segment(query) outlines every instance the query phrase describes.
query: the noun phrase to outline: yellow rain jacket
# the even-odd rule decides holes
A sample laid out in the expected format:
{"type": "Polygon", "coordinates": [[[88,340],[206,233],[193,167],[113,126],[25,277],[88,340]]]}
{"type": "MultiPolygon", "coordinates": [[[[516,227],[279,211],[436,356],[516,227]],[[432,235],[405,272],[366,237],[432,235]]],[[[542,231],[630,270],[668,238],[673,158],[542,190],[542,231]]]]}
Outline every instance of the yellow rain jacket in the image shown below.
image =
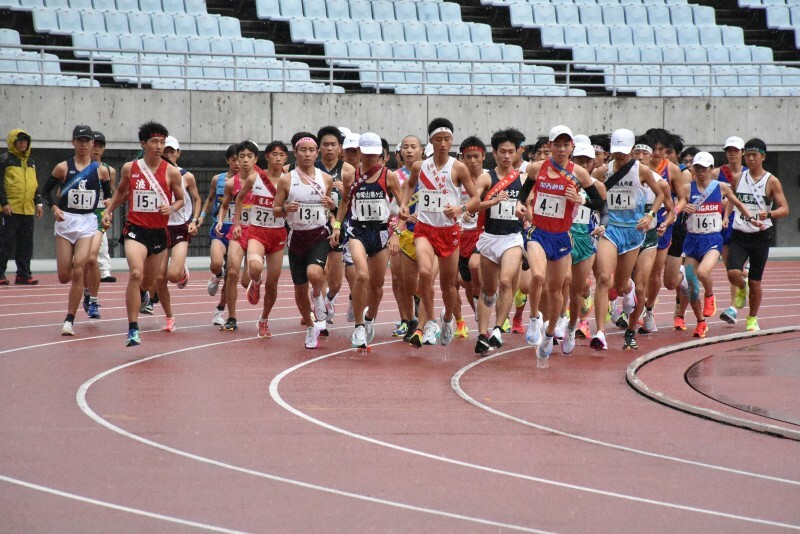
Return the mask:
{"type": "Polygon", "coordinates": [[[27,151],[21,154],[13,145],[19,134],[30,135],[22,129],[14,129],[7,136],[8,152],[0,155],[0,194],[0,207],[10,203],[14,215],[35,215],[36,210],[35,205],[42,202],[39,194],[35,163],[30,156],[32,142],[29,142],[27,151]]]}

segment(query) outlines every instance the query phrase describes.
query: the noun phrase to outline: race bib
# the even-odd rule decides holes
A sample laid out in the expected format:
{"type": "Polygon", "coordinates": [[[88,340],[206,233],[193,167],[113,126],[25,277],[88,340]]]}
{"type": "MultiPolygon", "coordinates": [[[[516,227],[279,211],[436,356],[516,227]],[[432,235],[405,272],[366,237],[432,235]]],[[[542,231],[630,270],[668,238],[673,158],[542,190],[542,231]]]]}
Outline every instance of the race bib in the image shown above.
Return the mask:
{"type": "Polygon", "coordinates": [[[355,203],[355,211],[357,216],[357,220],[362,221],[371,221],[384,222],[388,220],[388,213],[386,210],[386,202],[382,199],[379,198],[375,199],[357,199],[355,203]]]}
{"type": "Polygon", "coordinates": [[[589,225],[591,220],[592,215],[592,211],[589,207],[583,206],[578,206],[573,222],[574,224],[589,225]]]}
{"type": "Polygon", "coordinates": [[[231,204],[230,203],[227,211],[223,219],[223,223],[228,224],[233,222],[235,213],[235,205],[231,204]]]}
{"type": "Polygon", "coordinates": [[[502,201],[495,205],[491,206],[489,215],[491,219],[502,220],[516,220],[516,199],[511,199],[502,201]]]}
{"type": "Polygon", "coordinates": [[[268,228],[276,228],[283,227],[283,222],[276,219],[272,208],[268,208],[256,205],[252,209],[252,218],[251,225],[268,228]]]}
{"type": "MultiPolygon", "coordinates": [[[[243,210],[241,216],[241,225],[246,226],[250,224],[251,212],[252,205],[244,205],[243,210]]],[[[233,214],[230,215],[233,217],[233,214]]]]}
{"type": "Polygon", "coordinates": [[[300,207],[297,213],[297,217],[300,223],[314,225],[321,225],[325,223],[326,217],[324,206],[318,204],[300,203],[300,207]]]}
{"type": "Polygon", "coordinates": [[[536,197],[534,203],[534,214],[545,217],[552,218],[564,218],[566,210],[566,197],[554,195],[539,192],[536,197]]]}
{"type": "Polygon", "coordinates": [[[71,209],[86,210],[94,209],[96,204],[97,194],[95,190],[87,190],[73,189],[68,192],[67,207],[71,209]]]}
{"type": "Polygon", "coordinates": [[[688,225],[688,231],[697,234],[705,234],[722,232],[722,220],[719,213],[714,212],[712,213],[695,213],[689,218],[688,225]]]}
{"type": "Polygon", "coordinates": [[[158,212],[159,204],[159,196],[154,190],[134,190],[133,200],[134,206],[132,207],[133,211],[147,213],[153,213],[158,212]]]}
{"type": "Polygon", "coordinates": [[[418,209],[421,211],[439,213],[444,213],[446,206],[444,195],[441,191],[420,190],[418,200],[418,209]]]}
{"type": "Polygon", "coordinates": [[[611,190],[607,192],[607,202],[609,210],[629,210],[634,208],[634,200],[633,195],[630,191],[622,190],[611,190]]]}

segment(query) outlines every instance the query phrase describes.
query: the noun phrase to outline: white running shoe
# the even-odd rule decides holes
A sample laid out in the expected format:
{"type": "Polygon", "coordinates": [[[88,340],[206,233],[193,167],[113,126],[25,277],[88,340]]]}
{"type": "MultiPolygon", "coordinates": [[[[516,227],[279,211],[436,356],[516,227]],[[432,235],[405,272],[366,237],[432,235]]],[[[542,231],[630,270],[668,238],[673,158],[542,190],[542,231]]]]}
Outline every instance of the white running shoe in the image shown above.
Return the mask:
{"type": "Polygon", "coordinates": [[[423,333],[422,343],[428,345],[435,345],[439,341],[440,333],[440,329],[435,320],[429,320],[425,325],[423,333]]]}
{"type": "Polygon", "coordinates": [[[689,286],[688,281],[686,276],[685,267],[681,265],[679,270],[682,277],[681,281],[679,284],[679,290],[683,296],[689,296],[689,286]]]}
{"type": "Polygon", "coordinates": [[[224,310],[220,310],[216,309],[214,314],[212,322],[212,325],[221,326],[225,324],[224,314],[224,310]]]}
{"type": "Polygon", "coordinates": [[[319,347],[318,338],[318,331],[315,326],[308,326],[307,330],[305,342],[305,348],[310,349],[315,349],[319,347]]]}
{"type": "Polygon", "coordinates": [[[333,300],[328,299],[327,292],[325,294],[324,300],[326,312],[326,322],[331,322],[334,316],[335,310],[335,296],[333,300]]]}
{"type": "Polygon", "coordinates": [[[560,340],[564,338],[566,329],[570,319],[566,316],[560,316],[556,324],[554,331],[554,337],[560,340]]]}
{"type": "Polygon", "coordinates": [[[646,309],[642,328],[646,331],[650,333],[657,331],[657,326],[655,321],[653,309],[649,310],[646,309]]]}
{"type": "Polygon", "coordinates": [[[215,296],[218,291],[220,283],[223,280],[222,275],[218,276],[212,274],[212,275],[207,284],[207,291],[210,296],[215,296]]]}
{"type": "Polygon", "coordinates": [[[629,316],[634,310],[636,303],[635,284],[632,280],[631,283],[632,287],[630,292],[623,295],[622,300],[622,309],[625,314],[629,316]]]}
{"type": "Polygon", "coordinates": [[[322,293],[314,299],[314,313],[317,320],[321,321],[325,321],[327,316],[327,308],[325,302],[324,296],[322,293]]]}
{"type": "Polygon", "coordinates": [[[366,317],[369,311],[369,307],[364,308],[364,324],[366,340],[367,344],[371,344],[374,338],[375,334],[375,330],[374,325],[375,319],[371,320],[367,320],[366,317]]]}
{"type": "Polygon", "coordinates": [[[610,301],[611,315],[610,319],[612,323],[616,324],[619,319],[623,313],[622,300],[619,296],[616,300],[610,301]]]}
{"type": "Polygon", "coordinates": [[[452,342],[454,335],[454,322],[455,318],[452,316],[450,321],[445,321],[444,316],[444,309],[441,315],[441,321],[442,325],[441,329],[440,342],[442,346],[446,346],[452,342]]]}
{"type": "Polygon", "coordinates": [[[540,343],[541,335],[541,330],[543,326],[543,318],[541,312],[539,312],[536,318],[531,318],[526,332],[525,338],[528,345],[534,346],[540,343]]]}
{"type": "Polygon", "coordinates": [[[368,344],[367,340],[366,331],[365,327],[362,325],[355,327],[355,328],[351,338],[351,344],[353,348],[366,348],[368,344]]]}
{"type": "Polygon", "coordinates": [[[576,328],[571,328],[567,327],[566,329],[565,336],[562,341],[561,344],[562,353],[566,355],[571,354],[575,348],[576,328]]]}
{"type": "Polygon", "coordinates": [[[553,346],[554,337],[545,335],[537,350],[537,358],[540,360],[544,360],[549,358],[552,352],[553,346]]]}
{"type": "Polygon", "coordinates": [[[353,322],[355,321],[354,308],[352,299],[349,299],[349,304],[346,319],[349,322],[353,322]]]}
{"type": "Polygon", "coordinates": [[[596,350],[600,351],[603,350],[607,350],[608,348],[604,332],[602,330],[598,330],[597,334],[591,339],[590,346],[596,350]]]}
{"type": "Polygon", "coordinates": [[[61,331],[61,335],[64,336],[74,336],[75,334],[73,326],[73,323],[69,321],[65,321],[62,327],[61,331]]]}

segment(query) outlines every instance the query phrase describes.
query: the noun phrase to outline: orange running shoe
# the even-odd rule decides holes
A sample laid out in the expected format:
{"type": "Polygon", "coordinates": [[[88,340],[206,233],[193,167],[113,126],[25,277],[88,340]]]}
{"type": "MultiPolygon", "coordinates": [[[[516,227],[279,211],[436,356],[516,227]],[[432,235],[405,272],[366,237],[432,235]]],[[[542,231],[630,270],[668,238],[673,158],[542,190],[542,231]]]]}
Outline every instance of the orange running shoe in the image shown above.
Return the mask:
{"type": "Polygon", "coordinates": [[[693,337],[700,338],[704,338],[708,330],[707,322],[703,321],[698,323],[695,330],[694,329],[693,337]]]}
{"type": "Polygon", "coordinates": [[[586,339],[590,339],[590,333],[588,321],[583,320],[580,321],[576,330],[576,337],[586,339]]]}
{"type": "Polygon", "coordinates": [[[676,316],[674,320],[674,329],[677,330],[685,331],[686,330],[686,326],[684,321],[684,317],[676,316]]]}
{"type": "Polygon", "coordinates": [[[520,314],[519,316],[515,315],[512,320],[512,324],[511,331],[513,333],[524,333],[524,328],[522,320],[522,316],[520,314]]]}
{"type": "Polygon", "coordinates": [[[711,317],[715,315],[717,310],[716,305],[716,300],[714,295],[709,295],[704,298],[703,317],[711,317]]]}

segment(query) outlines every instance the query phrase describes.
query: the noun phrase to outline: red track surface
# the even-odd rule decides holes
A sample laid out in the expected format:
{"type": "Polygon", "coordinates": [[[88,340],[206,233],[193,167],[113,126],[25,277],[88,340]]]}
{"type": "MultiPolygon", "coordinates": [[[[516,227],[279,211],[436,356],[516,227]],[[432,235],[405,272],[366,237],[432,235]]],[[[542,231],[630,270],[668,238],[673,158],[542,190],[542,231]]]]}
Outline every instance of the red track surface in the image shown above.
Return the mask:
{"type": "MultiPolygon", "coordinates": [[[[331,336],[315,351],[305,350],[286,272],[270,325],[274,338],[256,339],[255,324],[260,308],[249,307],[240,291],[239,332],[223,333],[209,325],[214,304],[198,271],[187,290],[172,290],[179,331],[162,334],[163,317],[141,317],[143,346],[124,349],[124,283],[102,285],[103,320],[89,322],[80,310],[74,339],[59,336],[68,291],[47,274],[39,287],[0,289],[0,512],[3,532],[71,531],[128,532],[210,529],[258,532],[331,532],[378,531],[487,532],[520,530],[567,532],[739,532],[800,530],[800,443],[725,425],[680,412],[641,396],[626,384],[626,367],[637,356],[663,346],[690,340],[694,319],[688,316],[689,332],[672,332],[670,298],[664,293],[657,311],[660,333],[639,337],[639,353],[621,352],[621,335],[611,327],[610,350],[598,358],[584,340],[568,359],[556,347],[548,369],[536,369],[535,355],[519,335],[506,335],[503,349],[480,361],[473,358],[474,334],[449,346],[414,349],[388,337],[397,312],[387,283],[375,349],[367,356],[349,350],[350,325],[343,321],[346,300],[342,297],[331,336]]],[[[800,366],[789,335],[763,339],[779,348],[761,350],[762,369],[774,368],[773,355],[784,375],[765,373],[728,380],[706,372],[703,396],[684,382],[685,371],[710,355],[716,368],[729,351],[754,342],[725,343],[668,356],[642,368],[641,377],[668,394],[744,417],[762,417],[719,403],[708,395],[798,415],[797,388],[787,400],[780,384],[800,366]]],[[[798,263],[772,262],[766,272],[761,328],[800,325],[798,263]]],[[[744,331],[743,321],[733,328],[714,319],[708,336],[744,331]]],[[[721,267],[715,275],[720,308],[729,303],[721,267]]]]}

